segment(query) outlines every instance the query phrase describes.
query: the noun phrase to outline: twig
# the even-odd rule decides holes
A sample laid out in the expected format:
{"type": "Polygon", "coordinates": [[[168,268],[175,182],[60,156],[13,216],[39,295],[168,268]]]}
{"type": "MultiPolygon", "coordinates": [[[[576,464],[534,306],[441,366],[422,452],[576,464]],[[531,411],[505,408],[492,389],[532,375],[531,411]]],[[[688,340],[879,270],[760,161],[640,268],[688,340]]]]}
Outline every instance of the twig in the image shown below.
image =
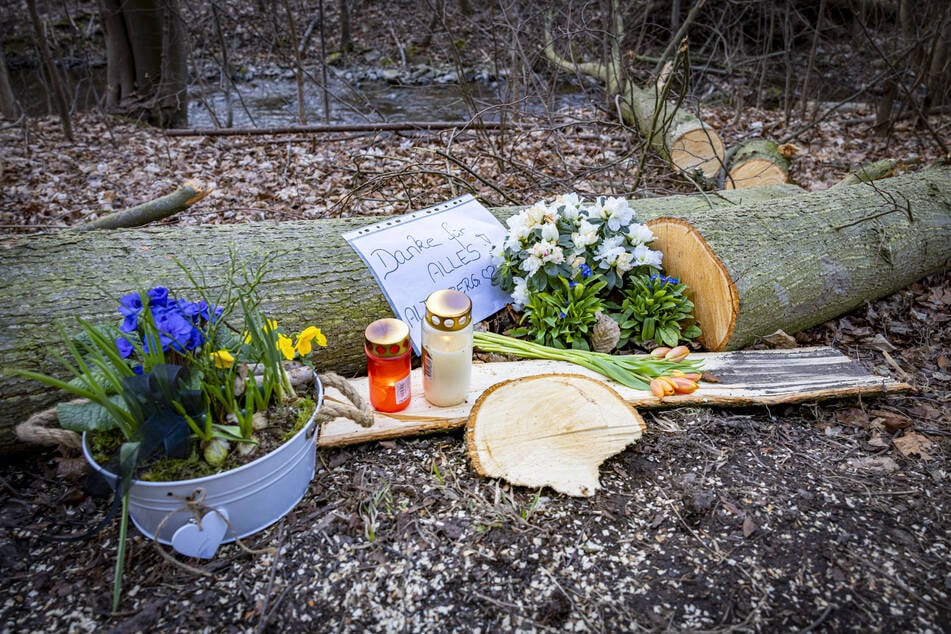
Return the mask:
{"type": "Polygon", "coordinates": [[[666,63],[673,53],[675,49],[679,47],[682,41],[685,37],[688,29],[707,0],[698,0],[691,9],[675,35],[670,40],[665,50],[658,59],[654,69],[653,76],[657,77],[666,63]]]}
{"type": "Polygon", "coordinates": [[[285,523],[281,521],[278,529],[277,544],[275,548],[267,586],[264,593],[264,596],[260,611],[260,618],[255,632],[262,633],[265,631],[268,620],[268,608],[269,600],[274,584],[277,569],[279,564],[284,535],[285,523]]]}
{"type": "Polygon", "coordinates": [[[801,630],[801,634],[805,634],[811,632],[824,622],[833,608],[833,606],[830,602],[816,620],[809,624],[805,629],[801,630]]]}

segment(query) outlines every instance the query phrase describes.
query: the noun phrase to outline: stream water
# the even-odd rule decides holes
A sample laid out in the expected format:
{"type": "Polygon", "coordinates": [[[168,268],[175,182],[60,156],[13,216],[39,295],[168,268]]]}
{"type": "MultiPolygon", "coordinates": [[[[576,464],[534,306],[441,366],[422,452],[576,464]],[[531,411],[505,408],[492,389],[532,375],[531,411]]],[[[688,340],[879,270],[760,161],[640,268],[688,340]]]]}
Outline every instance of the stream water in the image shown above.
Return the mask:
{"type": "MultiPolygon", "coordinates": [[[[431,82],[414,85],[395,84],[384,80],[362,81],[356,89],[347,82],[332,80],[328,83],[329,109],[325,111],[323,90],[312,82],[305,84],[303,98],[305,121],[310,124],[379,121],[465,121],[473,116],[473,105],[489,121],[498,119],[500,83],[476,80],[463,85],[452,82],[431,82]]],[[[299,123],[297,88],[294,78],[260,78],[238,83],[226,91],[215,85],[192,85],[189,89],[189,128],[228,126],[229,99],[231,115],[230,127],[294,126],[299,123]]],[[[16,97],[29,116],[40,116],[56,112],[48,88],[40,79],[36,69],[14,73],[11,78],[16,97]]],[[[66,77],[72,112],[81,112],[97,107],[101,97],[105,68],[87,68],[66,77]]],[[[579,88],[565,85],[546,98],[532,97],[520,102],[520,110],[537,113],[570,105],[579,105],[587,99],[579,88]]]]}

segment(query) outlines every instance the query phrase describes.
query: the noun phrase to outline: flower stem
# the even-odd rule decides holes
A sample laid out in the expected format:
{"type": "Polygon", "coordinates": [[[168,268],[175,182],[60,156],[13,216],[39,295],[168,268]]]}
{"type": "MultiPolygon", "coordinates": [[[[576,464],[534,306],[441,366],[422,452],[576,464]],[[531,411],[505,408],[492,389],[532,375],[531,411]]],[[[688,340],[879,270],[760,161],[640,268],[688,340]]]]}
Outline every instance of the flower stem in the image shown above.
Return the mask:
{"type": "Polygon", "coordinates": [[[474,334],[474,345],[483,351],[514,355],[525,358],[544,359],[571,362],[603,375],[629,388],[649,391],[649,383],[652,378],[666,374],[672,370],[695,371],[699,368],[701,362],[692,360],[683,360],[676,362],[653,358],[649,355],[615,355],[575,349],[558,349],[494,333],[478,332],[474,334]]]}
{"type": "Polygon", "coordinates": [[[112,614],[117,614],[121,594],[123,570],[124,570],[126,543],[128,529],[130,488],[126,488],[125,492],[122,497],[122,503],[120,525],[118,541],[117,555],[114,572],[112,614]]]}

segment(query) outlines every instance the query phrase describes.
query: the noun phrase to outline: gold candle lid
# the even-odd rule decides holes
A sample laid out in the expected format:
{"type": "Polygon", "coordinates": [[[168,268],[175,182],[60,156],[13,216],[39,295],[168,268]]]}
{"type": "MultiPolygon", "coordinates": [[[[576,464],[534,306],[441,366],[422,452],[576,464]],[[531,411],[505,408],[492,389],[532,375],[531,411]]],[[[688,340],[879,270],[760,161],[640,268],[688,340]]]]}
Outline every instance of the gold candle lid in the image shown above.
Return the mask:
{"type": "Polygon", "coordinates": [[[404,322],[394,318],[384,318],[375,321],[368,325],[365,331],[365,345],[367,349],[377,356],[387,358],[401,356],[410,350],[409,326],[404,322]]]}
{"type": "Polygon", "coordinates": [[[438,330],[449,331],[459,330],[471,324],[471,301],[465,293],[450,289],[434,291],[427,299],[425,303],[426,309],[426,319],[428,323],[438,330]]]}

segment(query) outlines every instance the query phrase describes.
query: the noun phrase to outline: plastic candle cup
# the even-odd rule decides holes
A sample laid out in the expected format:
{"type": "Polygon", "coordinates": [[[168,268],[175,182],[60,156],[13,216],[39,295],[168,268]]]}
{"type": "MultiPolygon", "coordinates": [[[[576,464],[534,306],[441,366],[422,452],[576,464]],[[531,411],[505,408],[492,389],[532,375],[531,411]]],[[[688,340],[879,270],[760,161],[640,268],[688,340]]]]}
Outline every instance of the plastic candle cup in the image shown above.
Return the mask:
{"type": "Polygon", "coordinates": [[[366,355],[370,402],[376,410],[384,412],[395,412],[403,410],[409,405],[411,397],[411,349],[408,326],[401,320],[389,318],[373,321],[365,330],[365,351],[366,355]]]}
{"type": "Polygon", "coordinates": [[[472,346],[471,300],[463,293],[453,290],[441,290],[433,293],[426,299],[426,315],[421,328],[423,388],[425,399],[435,406],[451,406],[463,402],[468,394],[471,379],[472,357],[472,346]]]}

